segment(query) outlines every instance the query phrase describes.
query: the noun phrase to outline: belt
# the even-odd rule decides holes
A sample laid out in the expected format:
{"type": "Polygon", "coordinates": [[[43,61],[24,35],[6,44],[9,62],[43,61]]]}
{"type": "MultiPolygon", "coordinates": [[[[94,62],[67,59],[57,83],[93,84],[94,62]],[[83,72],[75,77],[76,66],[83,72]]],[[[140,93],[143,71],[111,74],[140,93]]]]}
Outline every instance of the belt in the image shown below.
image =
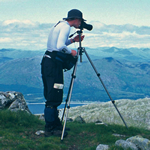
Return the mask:
{"type": "Polygon", "coordinates": [[[53,52],[47,51],[46,51],[44,55],[46,57],[50,58],[55,59],[56,55],[57,55],[57,51],[51,51],[53,52]]]}
{"type": "Polygon", "coordinates": [[[42,57],[52,58],[48,55],[44,54],[44,56],[42,57]]]}

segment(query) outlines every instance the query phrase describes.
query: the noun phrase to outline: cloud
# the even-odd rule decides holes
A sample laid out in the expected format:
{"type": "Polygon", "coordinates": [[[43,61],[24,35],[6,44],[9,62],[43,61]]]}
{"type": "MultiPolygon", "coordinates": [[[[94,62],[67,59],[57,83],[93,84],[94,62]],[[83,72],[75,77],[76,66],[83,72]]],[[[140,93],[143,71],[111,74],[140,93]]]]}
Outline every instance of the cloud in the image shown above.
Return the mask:
{"type": "Polygon", "coordinates": [[[13,41],[10,39],[12,38],[0,38],[0,43],[5,43],[13,41]]]}
{"type": "Polygon", "coordinates": [[[18,20],[6,20],[2,22],[0,22],[0,32],[1,36],[0,41],[1,45],[0,48],[9,48],[24,49],[33,50],[46,49],[46,45],[49,29],[50,31],[50,27],[54,24],[41,24],[37,22],[32,22],[29,20],[20,21],[18,20]]]}
{"type": "Polygon", "coordinates": [[[87,32],[86,30],[86,40],[84,41],[84,45],[96,48],[97,47],[104,47],[113,46],[122,48],[139,47],[150,47],[150,27],[144,26],[138,27],[140,26],[135,26],[130,24],[122,25],[106,25],[102,23],[98,22],[91,22],[92,26],[93,24],[93,29],[91,32],[87,32]],[[93,44],[90,44],[91,43],[93,44]]]}
{"type": "MultiPolygon", "coordinates": [[[[90,22],[93,26],[93,30],[91,31],[83,30],[83,34],[85,34],[85,38],[82,44],[85,47],[95,47],[93,48],[100,47],[111,47],[113,46],[121,48],[138,47],[150,47],[150,27],[144,26],[135,26],[130,24],[122,25],[107,25],[100,22],[90,22]]],[[[35,50],[46,49],[47,39],[49,32],[49,31],[53,24],[34,22],[27,20],[22,21],[18,20],[6,20],[4,21],[0,21],[0,48],[11,48],[29,50],[35,50]]]]}
{"type": "Polygon", "coordinates": [[[29,20],[25,20],[21,21],[17,20],[7,20],[2,23],[3,26],[14,25],[12,24],[17,25],[25,25],[30,26],[28,25],[35,26],[35,23],[34,23],[29,20]]]}

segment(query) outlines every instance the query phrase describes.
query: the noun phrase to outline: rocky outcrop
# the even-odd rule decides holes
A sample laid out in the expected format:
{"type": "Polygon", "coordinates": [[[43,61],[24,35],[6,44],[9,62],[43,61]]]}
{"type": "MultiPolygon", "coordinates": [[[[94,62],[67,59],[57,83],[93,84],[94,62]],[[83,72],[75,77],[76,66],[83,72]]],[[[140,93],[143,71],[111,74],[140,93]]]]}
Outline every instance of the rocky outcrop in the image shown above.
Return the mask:
{"type": "Polygon", "coordinates": [[[150,150],[150,140],[147,139],[142,137],[143,136],[133,136],[135,137],[131,137],[126,140],[127,141],[123,140],[120,140],[116,141],[115,145],[118,146],[119,146],[125,149],[129,148],[133,150],[140,150],[138,149],[143,150],[150,150]]]}
{"type": "Polygon", "coordinates": [[[123,148],[124,149],[129,149],[129,148],[133,150],[138,150],[138,149],[135,144],[124,140],[119,140],[115,142],[115,145],[123,148]]]}
{"type": "MultiPolygon", "coordinates": [[[[106,102],[104,103],[96,103],[70,108],[68,116],[70,119],[71,117],[73,121],[77,121],[80,119],[79,118],[85,121],[85,123],[89,123],[94,122],[96,125],[103,124],[107,126],[107,124],[113,124],[124,125],[120,117],[112,103],[113,102],[106,102]]],[[[150,98],[143,98],[145,99],[131,100],[127,99],[117,100],[115,102],[116,105],[122,115],[128,126],[139,127],[145,128],[146,129],[150,129],[150,98]]],[[[121,139],[115,142],[115,145],[121,147],[125,150],[129,149],[134,150],[150,150],[150,140],[142,137],[140,136],[134,136],[124,140],[121,139]]],[[[97,150],[108,150],[110,146],[102,144],[99,144],[96,149],[97,150]]],[[[60,110],[60,117],[61,117],[63,110],[64,109],[60,110]]],[[[119,135],[121,137],[125,135],[119,135]]]]}
{"type": "MultiPolygon", "coordinates": [[[[91,104],[78,107],[71,108],[69,112],[69,117],[71,118],[70,120],[82,123],[91,122],[95,122],[95,125],[98,125],[103,124],[107,126],[106,122],[107,123],[109,124],[113,123],[120,124],[121,121],[116,111],[110,101],[105,103],[95,104],[91,104]]],[[[120,100],[116,101],[116,104],[124,118],[129,126],[137,126],[133,123],[140,123],[144,126],[145,124],[149,130],[150,128],[150,110],[150,99],[146,98],[144,99],[140,99],[135,101],[131,100],[120,100]]],[[[25,111],[29,113],[31,113],[27,106],[26,102],[22,93],[13,91],[8,91],[10,92],[0,92],[0,110],[4,109],[8,109],[12,111],[19,111],[17,110],[25,111]]],[[[125,150],[127,149],[136,150],[150,150],[150,140],[142,137],[140,136],[134,136],[124,140],[121,139],[115,142],[115,145],[121,147],[125,150]]],[[[107,150],[109,149],[109,145],[101,144],[99,144],[96,149],[97,150],[107,150]]],[[[39,135],[44,133],[45,132],[41,130],[36,132],[36,135],[39,135]]],[[[44,116],[42,114],[40,119],[44,120],[44,116]]],[[[60,110],[60,117],[61,117],[63,110],[60,110]]],[[[125,135],[119,135],[121,137],[125,135]]],[[[113,134],[115,135],[113,136],[119,136],[117,135],[113,134]]]]}
{"type": "MultiPolygon", "coordinates": [[[[90,122],[96,123],[94,122],[100,121],[106,124],[113,124],[124,125],[124,124],[115,108],[112,103],[112,102],[108,101],[110,102],[98,103],[92,103],[90,104],[77,107],[73,107],[69,109],[69,112],[68,117],[73,119],[74,120],[79,116],[83,118],[86,123],[92,123],[90,122]]],[[[128,127],[132,126],[135,127],[141,127],[146,129],[150,129],[150,98],[143,98],[145,99],[132,100],[126,99],[116,100],[115,103],[117,107],[125,121],[128,127]]],[[[62,112],[63,110],[60,110],[60,118],[62,114],[62,112]]]]}
{"type": "Polygon", "coordinates": [[[4,109],[8,109],[12,111],[16,111],[15,112],[19,110],[25,111],[29,113],[31,113],[30,110],[29,110],[23,95],[22,93],[13,91],[8,91],[10,92],[0,92],[0,110],[4,109]]]}
{"type": "MultiPolygon", "coordinates": [[[[147,139],[142,137],[143,136],[134,136],[129,138],[125,140],[120,139],[122,140],[117,140],[115,143],[115,145],[124,149],[125,150],[129,149],[134,150],[150,150],[150,140],[147,139]]],[[[100,144],[99,144],[96,149],[97,150],[108,150],[109,148],[109,146],[108,145],[100,144]]]]}

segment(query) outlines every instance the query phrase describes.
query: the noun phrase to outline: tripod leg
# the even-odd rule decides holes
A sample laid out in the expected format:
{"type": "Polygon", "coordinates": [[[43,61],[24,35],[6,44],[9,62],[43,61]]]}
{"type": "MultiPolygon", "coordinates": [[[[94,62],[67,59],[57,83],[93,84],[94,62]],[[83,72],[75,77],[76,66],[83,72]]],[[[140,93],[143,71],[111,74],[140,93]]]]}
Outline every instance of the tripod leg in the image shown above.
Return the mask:
{"type": "Polygon", "coordinates": [[[63,121],[66,109],[67,105],[69,99],[70,93],[72,90],[72,86],[74,81],[72,80],[74,80],[76,76],[74,74],[74,70],[72,76],[72,77],[69,88],[66,101],[64,108],[63,114],[61,119],[61,123],[63,121]]]}
{"type": "Polygon", "coordinates": [[[62,132],[61,139],[62,142],[63,140],[64,135],[66,124],[68,115],[70,106],[69,107],[70,103],[67,108],[66,116],[65,119],[62,132]]]}
{"type": "Polygon", "coordinates": [[[85,49],[82,50],[85,52],[85,53],[89,61],[97,75],[101,82],[105,90],[113,104],[116,109],[124,124],[125,124],[126,128],[128,128],[128,127],[122,116],[119,111],[116,105],[115,106],[115,102],[110,95],[108,91],[101,78],[99,73],[97,71],[89,56],[85,49]]]}
{"type": "MultiPolygon", "coordinates": [[[[62,118],[61,122],[62,121],[63,121],[64,116],[66,108],[66,104],[67,105],[67,109],[66,116],[64,122],[62,133],[61,138],[61,142],[63,140],[65,128],[68,114],[70,106],[70,102],[73,88],[74,81],[76,77],[76,73],[78,58],[77,61],[74,67],[71,80],[69,89],[67,97],[65,106],[62,118]],[[67,104],[68,101],[68,106],[67,104]]],[[[80,51],[78,48],[77,59],[79,56],[79,51],[80,51]]]]}
{"type": "Polygon", "coordinates": [[[64,107],[63,114],[61,120],[61,124],[62,122],[63,121],[66,108],[67,104],[68,100],[67,102],[68,98],[67,97],[66,102],[64,107]]]}

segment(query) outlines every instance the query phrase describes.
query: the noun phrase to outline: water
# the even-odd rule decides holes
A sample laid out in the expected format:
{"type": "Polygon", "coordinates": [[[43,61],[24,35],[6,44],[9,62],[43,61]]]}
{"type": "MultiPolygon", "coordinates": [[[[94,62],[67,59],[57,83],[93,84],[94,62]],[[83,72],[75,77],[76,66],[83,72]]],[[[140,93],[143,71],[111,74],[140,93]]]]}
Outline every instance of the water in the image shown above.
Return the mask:
{"type": "MultiPolygon", "coordinates": [[[[43,114],[44,113],[45,103],[28,103],[28,107],[32,114],[43,114]]],[[[77,103],[75,104],[70,104],[70,107],[73,107],[85,105],[86,104],[81,103],[77,103]]],[[[58,108],[59,109],[64,108],[65,104],[62,103],[58,108]]]]}

